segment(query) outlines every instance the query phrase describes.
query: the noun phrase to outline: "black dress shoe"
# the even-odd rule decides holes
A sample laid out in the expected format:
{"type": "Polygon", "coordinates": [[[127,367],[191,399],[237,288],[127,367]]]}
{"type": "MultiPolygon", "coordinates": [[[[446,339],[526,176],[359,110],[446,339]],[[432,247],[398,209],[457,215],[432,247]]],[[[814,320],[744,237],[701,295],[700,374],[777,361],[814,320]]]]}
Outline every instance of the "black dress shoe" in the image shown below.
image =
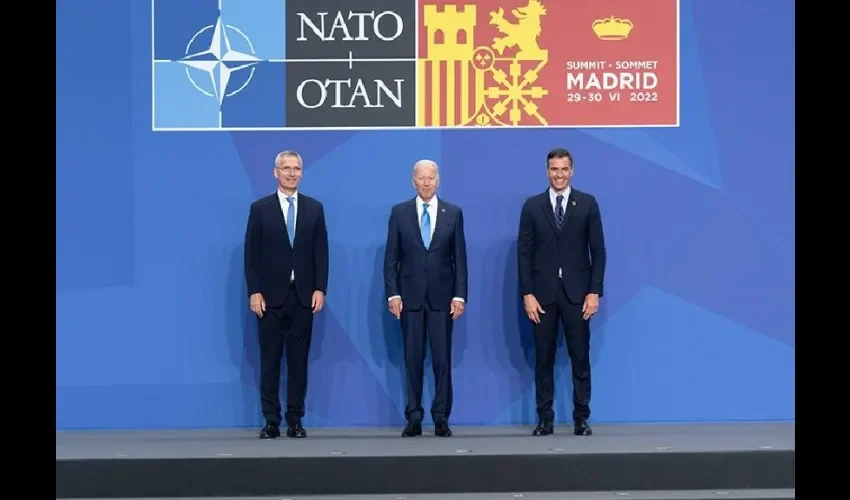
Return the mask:
{"type": "Polygon", "coordinates": [[[435,435],[441,437],[451,437],[453,434],[450,428],[446,422],[439,422],[435,424],[435,435]]]}
{"type": "Polygon", "coordinates": [[[580,420],[575,422],[574,427],[574,431],[575,435],[584,436],[592,436],[592,430],[586,421],[580,420]]]}
{"type": "Polygon", "coordinates": [[[553,422],[549,421],[541,421],[538,425],[533,432],[533,436],[541,436],[550,435],[554,434],[553,422]]]}
{"type": "Polygon", "coordinates": [[[420,422],[409,422],[405,428],[402,433],[402,437],[411,437],[418,436],[422,435],[422,428],[420,422]]]}
{"type": "Polygon", "coordinates": [[[280,436],[280,430],[278,426],[272,423],[268,423],[261,431],[259,435],[260,439],[272,439],[276,438],[280,436]]]}
{"type": "Polygon", "coordinates": [[[287,437],[292,438],[305,438],[307,435],[306,431],[300,422],[288,425],[286,433],[287,437]]]}

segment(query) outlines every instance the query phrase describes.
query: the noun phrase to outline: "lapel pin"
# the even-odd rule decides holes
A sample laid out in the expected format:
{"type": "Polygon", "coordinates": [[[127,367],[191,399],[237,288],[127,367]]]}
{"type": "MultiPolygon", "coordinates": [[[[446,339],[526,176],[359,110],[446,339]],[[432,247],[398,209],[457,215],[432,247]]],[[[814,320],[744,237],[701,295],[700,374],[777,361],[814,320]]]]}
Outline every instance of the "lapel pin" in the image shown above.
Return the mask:
{"type": "Polygon", "coordinates": [[[443,209],[441,209],[441,212],[445,212],[446,211],[443,207],[443,209]]]}
{"type": "Polygon", "coordinates": [[[576,202],[574,199],[572,202],[573,207],[574,206],[576,206],[576,202]]]}

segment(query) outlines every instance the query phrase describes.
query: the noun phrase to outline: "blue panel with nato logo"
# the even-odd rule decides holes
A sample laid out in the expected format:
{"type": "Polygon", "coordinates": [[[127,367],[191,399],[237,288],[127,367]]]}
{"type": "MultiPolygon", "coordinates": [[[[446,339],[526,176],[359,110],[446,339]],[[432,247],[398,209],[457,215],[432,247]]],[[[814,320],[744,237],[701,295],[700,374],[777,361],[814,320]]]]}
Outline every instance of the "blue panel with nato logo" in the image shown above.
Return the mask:
{"type": "Polygon", "coordinates": [[[285,2],[281,0],[255,0],[248,2],[229,0],[189,0],[178,2],[154,0],[153,24],[155,65],[153,81],[154,87],[154,129],[185,129],[189,130],[249,127],[285,127],[285,2]]]}

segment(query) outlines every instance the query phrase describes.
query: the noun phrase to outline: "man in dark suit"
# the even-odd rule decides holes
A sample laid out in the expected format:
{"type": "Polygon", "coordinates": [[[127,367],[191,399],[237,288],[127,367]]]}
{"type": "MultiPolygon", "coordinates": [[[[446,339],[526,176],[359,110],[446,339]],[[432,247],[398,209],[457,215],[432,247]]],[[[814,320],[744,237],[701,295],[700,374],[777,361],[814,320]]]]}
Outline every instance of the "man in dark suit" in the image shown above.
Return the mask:
{"type": "Polygon", "coordinates": [[[536,400],[539,424],[533,432],[535,436],[553,434],[554,364],[559,321],[565,332],[567,348],[572,367],[574,434],[588,436],[593,433],[589,424],[591,391],[590,338],[589,320],[598,311],[606,265],[606,254],[600,209],[594,196],[570,187],[570,180],[574,172],[572,155],[565,149],[557,148],[547,155],[548,190],[526,200],[521,211],[518,239],[518,260],[519,278],[525,312],[533,324],[536,362],[535,367],[536,400]]]}
{"type": "Polygon", "coordinates": [[[278,182],[277,191],[254,202],[250,208],[245,238],[244,268],[251,309],[258,317],[261,366],[261,405],[266,424],[260,433],[260,438],[267,439],[280,437],[281,407],[279,394],[281,359],[285,351],[287,367],[286,436],[294,438],[307,437],[301,422],[304,415],[309,353],[311,342],[314,315],[323,308],[327,288],[329,267],[328,240],[323,205],[317,200],[298,192],[298,186],[302,177],[303,164],[300,155],[294,151],[283,151],[276,156],[273,173],[278,182]]]}
{"type": "Polygon", "coordinates": [[[451,355],[453,322],[463,314],[467,296],[467,261],[462,209],[435,196],[439,181],[438,166],[433,161],[423,160],[414,164],[413,183],[417,193],[416,197],[393,207],[390,215],[384,261],[384,279],[389,311],[401,322],[405,355],[407,404],[405,414],[408,423],[402,434],[403,438],[422,435],[421,423],[424,416],[422,405],[423,375],[426,337],[430,344],[435,382],[435,393],[431,408],[437,436],[449,437],[453,434],[448,424],[453,399],[451,355]]]}

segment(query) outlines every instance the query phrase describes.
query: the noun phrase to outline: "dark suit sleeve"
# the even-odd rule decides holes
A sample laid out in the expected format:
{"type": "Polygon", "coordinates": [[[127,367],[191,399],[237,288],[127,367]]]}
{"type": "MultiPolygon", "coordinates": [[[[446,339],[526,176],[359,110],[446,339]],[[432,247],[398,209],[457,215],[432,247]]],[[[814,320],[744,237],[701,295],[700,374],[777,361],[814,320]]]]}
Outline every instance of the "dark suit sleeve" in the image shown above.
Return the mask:
{"type": "Polygon", "coordinates": [[[329,273],[329,250],[328,235],[323,205],[319,202],[318,207],[319,213],[314,234],[314,280],[314,291],[320,291],[327,296],[327,289],[329,273]]]}
{"type": "Polygon", "coordinates": [[[468,279],[467,256],[464,227],[463,214],[462,210],[458,208],[458,217],[455,225],[454,244],[455,289],[453,297],[461,298],[468,304],[468,279]]]}
{"type": "Polygon", "coordinates": [[[522,296],[528,295],[533,293],[532,280],[532,267],[535,239],[534,231],[529,203],[527,200],[521,211],[519,225],[517,249],[519,281],[522,296]]]}
{"type": "Polygon", "coordinates": [[[250,208],[245,235],[244,248],[244,271],[248,295],[249,297],[254,294],[260,292],[260,271],[261,259],[262,229],[258,205],[255,201],[250,208]]]}
{"type": "Polygon", "coordinates": [[[600,298],[603,294],[603,284],[607,259],[601,215],[597,200],[593,198],[591,203],[588,221],[588,241],[591,260],[590,286],[589,293],[599,294],[600,298]]]}
{"type": "Polygon", "coordinates": [[[398,218],[396,214],[397,210],[392,210],[389,219],[383,269],[385,292],[385,298],[388,299],[393,296],[400,295],[398,285],[398,280],[400,253],[399,238],[400,240],[399,225],[398,218]]]}

